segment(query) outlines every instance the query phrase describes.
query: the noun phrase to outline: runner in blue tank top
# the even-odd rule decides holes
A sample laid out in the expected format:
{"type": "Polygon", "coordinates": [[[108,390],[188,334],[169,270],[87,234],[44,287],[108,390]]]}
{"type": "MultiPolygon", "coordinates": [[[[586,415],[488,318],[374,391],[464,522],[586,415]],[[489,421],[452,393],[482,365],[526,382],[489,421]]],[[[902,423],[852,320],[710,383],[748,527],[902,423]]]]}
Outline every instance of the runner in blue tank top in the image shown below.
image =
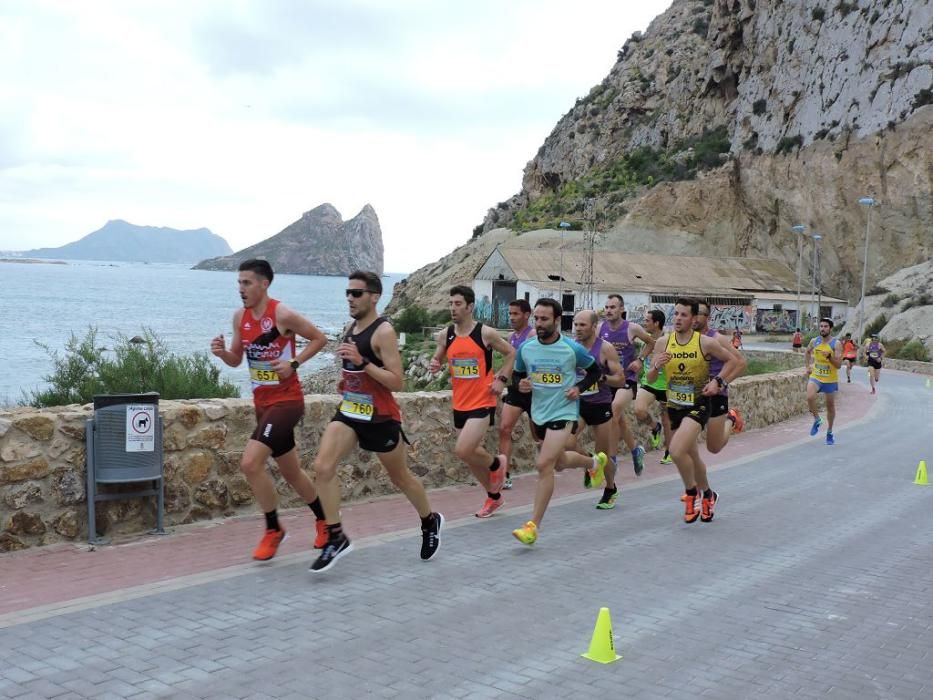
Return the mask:
{"type": "MultiPolygon", "coordinates": [[[[728,388],[724,387],[718,395],[710,397],[710,406],[709,419],[706,430],[706,443],[708,451],[712,454],[717,454],[726,446],[733,432],[740,433],[744,428],[744,421],[738,410],[729,406],[728,388]]],[[[733,346],[730,337],[709,327],[708,322],[711,310],[709,303],[700,300],[698,313],[694,320],[694,329],[702,334],[715,339],[737,360],[737,365],[740,377],[746,371],[747,362],[743,354],[733,346]]],[[[711,377],[720,376],[724,362],[715,358],[709,358],[709,372],[711,377]]]]}
{"type": "MultiPolygon", "coordinates": [[[[574,331],[577,342],[585,348],[598,364],[601,376],[596,383],[583,390],[580,396],[580,418],[577,428],[582,431],[584,425],[590,426],[593,432],[596,453],[603,452],[610,456],[605,471],[606,483],[603,494],[595,508],[602,510],[614,509],[619,494],[615,481],[615,468],[612,460],[618,443],[612,443],[612,386],[622,386],[625,380],[624,373],[614,347],[608,342],[596,336],[598,317],[594,310],[580,310],[574,317],[574,331]]],[[[584,476],[584,487],[592,488],[590,475],[587,471],[584,476]]],[[[576,436],[571,438],[571,446],[576,449],[576,436]]],[[[578,369],[578,378],[582,378],[584,372],[578,369]]]]}
{"type": "Polygon", "coordinates": [[[627,321],[624,317],[625,313],[624,301],[621,295],[610,293],[605,304],[605,319],[598,332],[599,337],[611,343],[617,351],[626,376],[625,387],[613,392],[613,439],[617,445],[620,435],[632,455],[635,474],[640,476],[644,468],[645,449],[636,443],[635,437],[626,419],[625,410],[635,399],[638,386],[638,377],[641,373],[645,358],[652,354],[655,342],[639,324],[627,321]],[[635,339],[641,340],[644,344],[640,354],[636,353],[635,339]]]}
{"type": "Polygon", "coordinates": [[[541,442],[536,461],[538,477],[532,518],[524,526],[513,531],[513,536],[524,544],[531,545],[536,541],[538,529],[553,493],[555,469],[576,468],[591,469],[591,482],[597,486],[602,483],[608,459],[604,453],[598,453],[591,458],[566,449],[568,438],[576,431],[579,414],[579,394],[599,379],[598,365],[584,347],[560,335],[559,324],[563,309],[556,300],[540,298],[534,307],[534,316],[536,337],[522,344],[516,354],[515,372],[521,376],[519,390],[532,395],[532,412],[533,432],[541,442]],[[584,377],[578,381],[576,372],[578,368],[585,370],[584,377]]]}
{"type": "MultiPolygon", "coordinates": [[[[529,428],[531,424],[531,395],[518,391],[518,381],[513,374],[503,401],[499,434],[499,453],[506,456],[507,471],[503,488],[507,490],[512,488],[511,472],[513,439],[513,431],[523,412],[528,415],[529,428]]],[[[529,325],[531,310],[530,304],[524,299],[517,299],[509,303],[509,321],[512,331],[507,341],[517,351],[524,342],[534,336],[533,327],[529,325]]]]}

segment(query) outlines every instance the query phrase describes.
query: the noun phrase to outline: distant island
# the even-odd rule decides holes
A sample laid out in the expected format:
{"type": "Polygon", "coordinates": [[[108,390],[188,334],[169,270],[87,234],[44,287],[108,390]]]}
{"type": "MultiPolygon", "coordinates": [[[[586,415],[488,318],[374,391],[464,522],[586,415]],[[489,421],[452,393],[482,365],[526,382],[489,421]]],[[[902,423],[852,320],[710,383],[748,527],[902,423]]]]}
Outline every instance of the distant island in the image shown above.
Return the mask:
{"type": "Polygon", "coordinates": [[[368,204],[353,218],[344,222],[339,211],[330,204],[324,203],[303,214],[301,218],[273,236],[233,254],[200,261],[193,269],[235,271],[243,260],[257,258],[268,260],[276,273],[334,276],[344,276],[357,269],[370,270],[382,275],[384,268],[384,251],[381,230],[375,210],[368,204]]]}
{"type": "Polygon", "coordinates": [[[18,252],[24,258],[31,258],[67,260],[94,260],[128,262],[174,263],[193,263],[206,257],[229,254],[233,251],[225,239],[206,228],[190,230],[180,230],[164,227],[138,226],[119,219],[109,221],[101,228],[74,242],[55,248],[42,248],[18,252]]]}

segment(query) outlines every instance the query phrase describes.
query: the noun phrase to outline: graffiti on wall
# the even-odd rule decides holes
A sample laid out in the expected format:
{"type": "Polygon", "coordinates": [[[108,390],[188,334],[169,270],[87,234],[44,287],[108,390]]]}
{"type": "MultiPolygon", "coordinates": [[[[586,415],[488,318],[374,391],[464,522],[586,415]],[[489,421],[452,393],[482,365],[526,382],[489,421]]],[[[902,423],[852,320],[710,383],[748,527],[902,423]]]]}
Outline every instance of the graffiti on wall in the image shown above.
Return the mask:
{"type": "Polygon", "coordinates": [[[508,302],[493,302],[485,295],[476,301],[474,309],[474,318],[488,325],[499,328],[505,328],[509,326],[508,302]]]}
{"type": "Polygon", "coordinates": [[[797,326],[796,321],[796,311],[783,310],[777,311],[769,309],[762,309],[758,308],[756,315],[756,330],[760,332],[793,332],[797,326]]]}
{"type": "MultiPolygon", "coordinates": [[[[713,305],[708,323],[710,328],[718,329],[723,328],[731,330],[737,327],[744,332],[754,331],[755,306],[713,305]]],[[[670,330],[673,326],[674,304],[654,303],[627,306],[628,319],[643,325],[648,311],[652,309],[660,309],[665,315],[665,329],[670,330]]]]}

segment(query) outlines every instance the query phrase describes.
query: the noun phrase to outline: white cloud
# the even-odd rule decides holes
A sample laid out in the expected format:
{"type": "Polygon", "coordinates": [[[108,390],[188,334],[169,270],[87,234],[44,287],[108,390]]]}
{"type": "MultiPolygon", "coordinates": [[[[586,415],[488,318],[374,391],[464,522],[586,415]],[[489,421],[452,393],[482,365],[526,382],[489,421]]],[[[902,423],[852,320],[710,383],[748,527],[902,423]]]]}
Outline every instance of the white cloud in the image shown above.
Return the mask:
{"type": "Polygon", "coordinates": [[[92,231],[111,218],[182,228],[209,227],[239,249],[271,235],[320,202],[332,202],[347,219],[371,202],[381,219],[389,271],[409,271],[440,256],[467,240],[489,207],[518,191],[522,170],[559,117],[607,73],[626,38],[669,5],[669,0],[638,4],[591,0],[570,5],[553,0],[394,3],[257,0],[248,2],[4,3],[0,11],[0,174],[0,250],[60,245],[92,231]]]}

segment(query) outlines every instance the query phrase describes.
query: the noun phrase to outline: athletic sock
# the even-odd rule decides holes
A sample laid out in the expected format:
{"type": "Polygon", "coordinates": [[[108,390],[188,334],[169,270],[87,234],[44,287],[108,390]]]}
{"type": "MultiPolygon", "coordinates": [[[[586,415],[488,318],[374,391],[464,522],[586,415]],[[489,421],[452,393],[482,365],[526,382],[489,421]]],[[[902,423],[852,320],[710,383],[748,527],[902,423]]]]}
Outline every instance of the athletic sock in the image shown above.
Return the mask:
{"type": "Polygon", "coordinates": [[[337,523],[332,525],[328,524],[327,527],[329,539],[330,541],[334,541],[339,540],[343,538],[342,523],[337,523]]]}
{"type": "Polygon", "coordinates": [[[502,497],[500,493],[495,493],[487,492],[488,497],[493,500],[498,500],[502,497]]]}
{"type": "Polygon", "coordinates": [[[689,496],[697,496],[698,494],[698,489],[695,487],[693,487],[689,489],[686,489],[686,494],[689,496]]]}
{"type": "Polygon", "coordinates": [[[494,472],[498,470],[500,466],[499,462],[498,457],[494,457],[491,465],[488,469],[492,472],[494,472]]]}
{"type": "Polygon", "coordinates": [[[266,526],[268,530],[280,531],[281,529],[278,519],[277,510],[273,510],[265,513],[266,526]]]}
{"type": "Polygon", "coordinates": [[[703,493],[703,498],[708,499],[712,498],[713,493],[712,489],[705,489],[703,493]]]}
{"type": "Polygon", "coordinates": [[[325,515],[319,498],[317,498],[312,502],[307,504],[317,519],[321,520],[325,519],[325,515]]]}
{"type": "Polygon", "coordinates": [[[434,513],[432,512],[426,517],[420,519],[421,521],[422,528],[428,528],[432,526],[434,519],[434,513]]]}

